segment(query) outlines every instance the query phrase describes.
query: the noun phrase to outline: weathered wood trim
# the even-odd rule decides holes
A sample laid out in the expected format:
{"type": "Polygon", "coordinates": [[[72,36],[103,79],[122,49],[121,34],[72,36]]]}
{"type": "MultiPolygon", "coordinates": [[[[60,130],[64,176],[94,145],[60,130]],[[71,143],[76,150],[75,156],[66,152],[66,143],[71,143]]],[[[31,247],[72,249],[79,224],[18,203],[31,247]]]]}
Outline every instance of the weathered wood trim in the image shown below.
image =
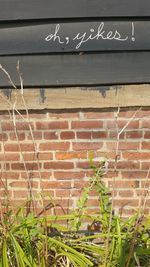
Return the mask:
{"type": "MultiPolygon", "coordinates": [[[[67,87],[72,86],[85,86],[108,85],[144,83],[150,83],[150,51],[146,52],[129,52],[84,54],[80,55],[73,54],[65,55],[46,55],[24,56],[12,56],[0,57],[0,64],[7,70],[16,86],[20,86],[20,80],[16,70],[17,62],[20,61],[20,69],[25,87],[59,87],[63,86],[67,87]]],[[[7,76],[1,71],[0,74],[0,87],[10,87],[10,83],[7,76]]]]}
{"type": "Polygon", "coordinates": [[[0,21],[9,20],[19,20],[36,19],[59,18],[92,17],[122,17],[137,16],[135,17],[144,16],[150,16],[150,0],[54,0],[56,1],[48,0],[0,0],[0,21]]]}
{"type": "MultiPolygon", "coordinates": [[[[83,87],[69,88],[54,89],[56,88],[44,89],[24,89],[23,97],[24,97],[28,109],[34,110],[51,109],[65,109],[88,108],[112,108],[120,106],[120,107],[139,106],[150,106],[150,85],[129,85],[127,86],[105,87],[95,87],[87,88],[83,87]]],[[[21,92],[18,89],[18,91],[7,89],[0,89],[0,110],[5,110],[12,109],[15,102],[17,109],[24,110],[25,108],[24,104],[23,104],[21,92]]]]}

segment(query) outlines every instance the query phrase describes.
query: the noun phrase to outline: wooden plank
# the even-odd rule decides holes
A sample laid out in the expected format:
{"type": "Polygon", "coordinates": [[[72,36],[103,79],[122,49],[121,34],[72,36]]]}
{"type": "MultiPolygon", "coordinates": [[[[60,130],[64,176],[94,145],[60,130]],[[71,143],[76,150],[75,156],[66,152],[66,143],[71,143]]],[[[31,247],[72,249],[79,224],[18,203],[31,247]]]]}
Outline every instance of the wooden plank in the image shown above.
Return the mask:
{"type": "MultiPolygon", "coordinates": [[[[150,52],[131,52],[127,53],[121,52],[123,53],[101,53],[77,55],[50,55],[28,56],[22,56],[0,57],[0,62],[7,70],[11,76],[16,85],[19,86],[20,84],[18,76],[17,77],[16,66],[19,59],[20,64],[20,68],[24,82],[24,85],[33,87],[44,86],[59,86],[92,85],[109,84],[150,83],[150,76],[149,72],[150,68],[150,52]]],[[[0,81],[0,87],[10,87],[10,83],[8,82],[7,78],[1,70],[0,81]]]]}
{"type": "Polygon", "coordinates": [[[96,22],[66,23],[54,24],[50,23],[38,25],[30,24],[24,25],[24,24],[18,27],[14,26],[7,27],[8,25],[0,28],[0,55],[30,54],[43,53],[64,52],[93,51],[104,51],[127,50],[150,50],[150,21],[110,21],[104,22],[98,21],[96,22]]]}
{"type": "MultiPolygon", "coordinates": [[[[24,90],[24,98],[27,105],[28,109],[34,110],[51,109],[71,109],[69,110],[80,108],[99,108],[122,107],[128,107],[149,106],[150,92],[150,85],[145,85],[128,85],[122,86],[92,87],[88,88],[76,87],[71,88],[67,87],[63,88],[52,88],[42,89],[36,88],[36,90],[32,88],[28,88],[24,90]]],[[[0,89],[0,111],[5,110],[12,110],[15,104],[16,109],[21,110],[25,110],[26,108],[24,104],[20,90],[16,91],[16,90],[5,89],[0,89]]]]}
{"type": "Polygon", "coordinates": [[[137,17],[142,17],[150,16],[150,0],[0,0],[0,21],[13,20],[40,19],[55,18],[75,18],[80,17],[84,18],[91,17],[128,17],[132,16],[137,17]]]}

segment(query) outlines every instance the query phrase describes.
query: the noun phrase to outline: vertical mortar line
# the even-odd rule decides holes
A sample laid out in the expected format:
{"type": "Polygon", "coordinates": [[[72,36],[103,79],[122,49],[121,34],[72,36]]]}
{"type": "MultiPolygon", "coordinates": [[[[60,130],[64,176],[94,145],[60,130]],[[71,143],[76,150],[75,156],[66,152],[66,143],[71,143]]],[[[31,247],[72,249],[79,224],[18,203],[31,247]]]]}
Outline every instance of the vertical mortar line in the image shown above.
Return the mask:
{"type": "Polygon", "coordinates": [[[80,111],[79,114],[79,121],[85,119],[84,112],[80,111]]]}

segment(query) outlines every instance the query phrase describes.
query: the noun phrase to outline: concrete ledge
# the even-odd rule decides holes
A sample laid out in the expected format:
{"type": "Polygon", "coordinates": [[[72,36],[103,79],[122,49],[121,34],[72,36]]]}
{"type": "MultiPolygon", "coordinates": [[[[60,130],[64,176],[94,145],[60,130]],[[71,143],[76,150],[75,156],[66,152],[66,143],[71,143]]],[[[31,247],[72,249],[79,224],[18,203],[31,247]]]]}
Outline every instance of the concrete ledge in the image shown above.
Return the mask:
{"type": "MultiPolygon", "coordinates": [[[[84,87],[62,88],[32,89],[34,88],[24,89],[23,94],[27,107],[32,110],[36,109],[64,109],[87,108],[100,108],[119,107],[146,106],[150,106],[150,84],[142,85],[125,85],[121,86],[101,87],[84,87]]],[[[20,110],[24,110],[25,106],[23,100],[20,90],[0,89],[0,110],[7,110],[12,108],[15,102],[16,108],[20,110]]]]}

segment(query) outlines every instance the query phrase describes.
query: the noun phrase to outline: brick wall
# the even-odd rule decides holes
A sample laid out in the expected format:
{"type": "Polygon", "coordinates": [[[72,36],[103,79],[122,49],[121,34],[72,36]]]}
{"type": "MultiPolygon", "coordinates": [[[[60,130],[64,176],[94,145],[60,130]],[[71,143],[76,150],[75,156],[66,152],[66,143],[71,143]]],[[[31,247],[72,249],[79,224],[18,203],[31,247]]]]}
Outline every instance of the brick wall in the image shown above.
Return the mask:
{"type": "MultiPolygon", "coordinates": [[[[57,203],[61,205],[66,212],[68,208],[76,205],[76,201],[87,181],[87,177],[91,175],[91,170],[89,166],[89,157],[92,153],[95,162],[97,163],[102,159],[107,159],[108,163],[108,170],[104,180],[111,188],[114,187],[115,198],[114,201],[116,211],[122,211],[126,215],[131,214],[139,205],[140,196],[148,190],[150,183],[149,179],[150,155],[150,109],[129,109],[127,110],[93,110],[91,111],[83,110],[71,112],[63,111],[52,111],[50,110],[29,112],[29,117],[24,113],[14,115],[12,112],[0,112],[1,127],[0,140],[0,152],[1,170],[0,177],[2,205],[5,205],[5,193],[9,193],[10,204],[15,207],[24,202],[29,194],[30,189],[32,188],[32,193],[37,200],[41,191],[45,194],[46,203],[51,202],[51,197],[57,203]]],[[[98,201],[94,191],[89,198],[89,208],[90,212],[96,210],[98,201]]],[[[150,202],[150,198],[148,193],[147,198],[147,212],[150,202]]],[[[38,209],[41,208],[39,200],[36,204],[38,209]]],[[[56,213],[61,213],[63,209],[59,208],[56,213]]]]}

